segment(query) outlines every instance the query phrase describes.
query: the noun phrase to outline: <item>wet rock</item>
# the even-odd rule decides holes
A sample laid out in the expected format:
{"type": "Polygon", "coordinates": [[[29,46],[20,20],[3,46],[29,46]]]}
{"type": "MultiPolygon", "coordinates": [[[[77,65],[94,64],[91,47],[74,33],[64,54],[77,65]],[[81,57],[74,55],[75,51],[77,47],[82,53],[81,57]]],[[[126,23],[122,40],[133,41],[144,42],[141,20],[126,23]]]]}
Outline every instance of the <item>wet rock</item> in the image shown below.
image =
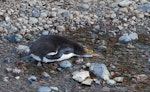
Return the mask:
{"type": "Polygon", "coordinates": [[[132,1],[128,0],[124,0],[118,3],[118,5],[122,7],[125,7],[130,5],[131,3],[132,5],[132,1]]]}
{"type": "Polygon", "coordinates": [[[33,76],[28,77],[28,82],[31,83],[35,81],[37,81],[37,80],[36,76],[32,75],[33,76]]]}
{"type": "Polygon", "coordinates": [[[117,82],[123,82],[124,77],[116,77],[113,79],[117,82]]]}
{"type": "Polygon", "coordinates": [[[30,52],[30,48],[28,46],[24,45],[18,45],[17,49],[18,53],[29,53],[30,52]]]}
{"type": "Polygon", "coordinates": [[[40,16],[40,10],[38,8],[34,8],[32,11],[32,17],[39,18],[40,16]]]}
{"type": "Polygon", "coordinates": [[[57,26],[56,29],[57,30],[60,32],[64,32],[66,30],[64,26],[57,26]]]}
{"type": "Polygon", "coordinates": [[[89,69],[91,69],[89,70],[99,78],[103,78],[105,80],[109,80],[110,73],[109,72],[105,64],[96,63],[92,63],[89,69]]]}
{"type": "Polygon", "coordinates": [[[38,19],[33,17],[30,17],[29,19],[29,23],[32,24],[34,24],[38,22],[38,19]]]}
{"type": "Polygon", "coordinates": [[[89,71],[75,71],[75,73],[74,71],[72,75],[74,76],[72,78],[77,81],[80,82],[84,81],[86,78],[90,77],[89,71]]]}
{"type": "Polygon", "coordinates": [[[12,42],[16,43],[14,42],[18,42],[22,41],[23,38],[22,35],[18,34],[8,34],[7,38],[8,40],[8,41],[12,42]]]}
{"type": "Polygon", "coordinates": [[[40,86],[37,91],[38,92],[51,92],[51,88],[47,86],[40,86]]]}
{"type": "Polygon", "coordinates": [[[60,67],[65,69],[68,68],[72,67],[72,63],[71,65],[70,61],[66,60],[65,61],[61,61],[59,64],[60,67]]]}
{"type": "Polygon", "coordinates": [[[87,85],[91,85],[93,81],[93,79],[89,78],[87,79],[83,81],[82,80],[82,84],[87,85]]]}

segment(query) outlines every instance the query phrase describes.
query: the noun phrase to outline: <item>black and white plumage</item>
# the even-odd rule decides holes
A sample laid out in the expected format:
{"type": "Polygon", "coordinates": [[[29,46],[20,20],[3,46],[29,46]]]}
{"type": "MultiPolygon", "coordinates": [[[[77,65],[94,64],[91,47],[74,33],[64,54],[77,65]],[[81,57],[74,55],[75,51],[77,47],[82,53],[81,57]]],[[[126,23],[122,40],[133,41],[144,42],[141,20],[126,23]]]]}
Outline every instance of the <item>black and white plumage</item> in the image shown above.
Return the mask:
{"type": "Polygon", "coordinates": [[[81,57],[92,57],[92,55],[88,53],[84,50],[83,46],[80,45],[61,36],[55,35],[44,35],[46,36],[41,36],[38,40],[33,43],[30,48],[30,56],[36,60],[39,61],[47,63],[48,62],[62,61],[63,60],[68,59],[74,56],[81,57]]]}

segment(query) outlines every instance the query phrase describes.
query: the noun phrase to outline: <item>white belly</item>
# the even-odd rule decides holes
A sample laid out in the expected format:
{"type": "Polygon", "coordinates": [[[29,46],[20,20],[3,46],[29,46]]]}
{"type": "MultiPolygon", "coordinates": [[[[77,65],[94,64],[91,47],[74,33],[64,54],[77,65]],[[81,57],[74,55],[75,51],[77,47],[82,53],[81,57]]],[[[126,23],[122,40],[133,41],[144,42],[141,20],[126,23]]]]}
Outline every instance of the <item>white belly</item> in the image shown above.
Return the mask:
{"type": "Polygon", "coordinates": [[[42,62],[46,62],[44,63],[51,62],[60,61],[71,58],[71,57],[76,56],[74,53],[69,53],[71,54],[64,54],[58,59],[48,59],[45,57],[44,56],[42,62]]]}

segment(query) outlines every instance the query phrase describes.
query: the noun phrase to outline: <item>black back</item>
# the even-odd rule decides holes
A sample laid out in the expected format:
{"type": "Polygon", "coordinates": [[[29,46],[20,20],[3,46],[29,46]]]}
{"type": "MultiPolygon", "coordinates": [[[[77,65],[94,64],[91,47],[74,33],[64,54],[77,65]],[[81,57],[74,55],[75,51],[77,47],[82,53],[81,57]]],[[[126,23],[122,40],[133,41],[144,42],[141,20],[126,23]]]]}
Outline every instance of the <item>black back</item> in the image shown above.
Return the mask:
{"type": "Polygon", "coordinates": [[[71,48],[73,53],[78,54],[76,55],[81,55],[85,54],[85,53],[82,46],[76,43],[65,38],[61,36],[55,35],[44,35],[46,36],[41,36],[38,40],[33,43],[30,48],[31,52],[32,53],[41,57],[41,58],[51,52],[55,52],[60,49],[69,48],[71,48]]]}

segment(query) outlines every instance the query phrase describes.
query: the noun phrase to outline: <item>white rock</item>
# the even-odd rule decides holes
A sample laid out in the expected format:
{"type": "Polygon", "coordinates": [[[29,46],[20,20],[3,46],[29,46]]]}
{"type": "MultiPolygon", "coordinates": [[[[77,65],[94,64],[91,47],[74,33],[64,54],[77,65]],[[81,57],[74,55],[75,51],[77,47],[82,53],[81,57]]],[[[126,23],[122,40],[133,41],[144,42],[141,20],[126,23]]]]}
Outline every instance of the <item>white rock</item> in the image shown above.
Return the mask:
{"type": "Polygon", "coordinates": [[[51,92],[51,88],[46,86],[42,86],[38,88],[37,92],[51,92]]]}
{"type": "Polygon", "coordinates": [[[55,92],[55,91],[58,92],[59,91],[58,87],[51,87],[53,86],[49,87],[55,92]]]}
{"type": "Polygon", "coordinates": [[[89,78],[85,80],[81,83],[87,85],[91,85],[93,81],[93,79],[89,78]]]}
{"type": "Polygon", "coordinates": [[[64,32],[65,31],[65,27],[63,26],[57,26],[56,29],[57,30],[61,32],[64,32]]]}
{"type": "Polygon", "coordinates": [[[113,79],[117,82],[123,82],[124,77],[116,77],[113,79]]]}
{"type": "Polygon", "coordinates": [[[47,77],[45,78],[50,78],[50,75],[46,72],[42,72],[42,76],[47,77]]]}
{"type": "Polygon", "coordinates": [[[29,24],[34,24],[38,22],[38,19],[33,17],[30,17],[29,20],[29,24]]]}
{"type": "Polygon", "coordinates": [[[132,77],[136,78],[137,83],[138,82],[142,82],[146,80],[147,78],[148,80],[148,76],[144,74],[138,74],[140,75],[135,75],[132,77]]]}
{"type": "Polygon", "coordinates": [[[20,69],[15,68],[11,71],[13,72],[11,73],[18,74],[22,71],[20,69]]]}
{"type": "Polygon", "coordinates": [[[110,73],[109,72],[105,64],[96,63],[92,63],[90,67],[90,71],[98,77],[104,79],[105,80],[109,80],[110,73]]]}
{"type": "Polygon", "coordinates": [[[127,42],[131,41],[131,39],[129,35],[127,34],[129,33],[125,33],[120,37],[119,38],[119,42],[127,42]]]}
{"type": "Polygon", "coordinates": [[[136,33],[132,32],[128,34],[130,35],[129,36],[131,40],[138,40],[138,34],[136,33]]]}
{"type": "Polygon", "coordinates": [[[112,86],[115,85],[116,85],[116,81],[112,80],[107,80],[106,82],[107,84],[112,86]]]}
{"type": "Polygon", "coordinates": [[[122,7],[129,6],[131,3],[132,5],[132,1],[126,0],[124,0],[118,3],[118,5],[122,7]]]}
{"type": "Polygon", "coordinates": [[[40,17],[45,18],[47,17],[47,12],[42,12],[40,16],[40,17]]]}
{"type": "Polygon", "coordinates": [[[90,77],[89,71],[76,71],[73,73],[73,77],[72,78],[77,81],[80,82],[84,81],[86,78],[90,77]]]}
{"type": "Polygon", "coordinates": [[[30,52],[30,48],[28,46],[24,45],[20,45],[17,47],[17,51],[21,53],[23,52],[28,53],[30,52]]]}
{"type": "Polygon", "coordinates": [[[123,30],[123,26],[120,26],[119,24],[118,28],[119,30],[123,30]]]}
{"type": "Polygon", "coordinates": [[[6,16],[5,19],[6,22],[10,22],[10,17],[8,16],[6,16]]]}

